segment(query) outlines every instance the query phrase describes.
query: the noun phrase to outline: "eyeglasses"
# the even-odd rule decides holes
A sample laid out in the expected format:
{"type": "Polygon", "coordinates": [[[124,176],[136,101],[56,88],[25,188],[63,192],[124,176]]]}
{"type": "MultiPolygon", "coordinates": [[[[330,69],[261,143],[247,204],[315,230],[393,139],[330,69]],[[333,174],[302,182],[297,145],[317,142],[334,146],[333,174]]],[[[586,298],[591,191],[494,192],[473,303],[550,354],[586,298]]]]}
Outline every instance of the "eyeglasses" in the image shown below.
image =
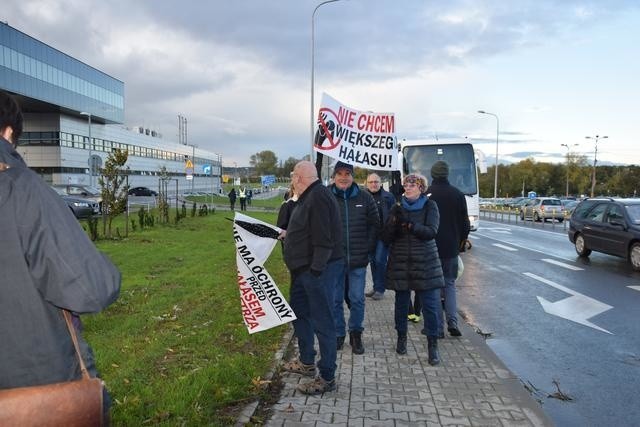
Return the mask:
{"type": "Polygon", "coordinates": [[[418,185],[417,183],[413,182],[407,182],[403,184],[404,189],[405,188],[410,188],[417,187],[418,185]]]}
{"type": "Polygon", "coordinates": [[[366,182],[372,184],[375,183],[380,183],[380,181],[376,180],[374,181],[368,181],[366,182]]]}

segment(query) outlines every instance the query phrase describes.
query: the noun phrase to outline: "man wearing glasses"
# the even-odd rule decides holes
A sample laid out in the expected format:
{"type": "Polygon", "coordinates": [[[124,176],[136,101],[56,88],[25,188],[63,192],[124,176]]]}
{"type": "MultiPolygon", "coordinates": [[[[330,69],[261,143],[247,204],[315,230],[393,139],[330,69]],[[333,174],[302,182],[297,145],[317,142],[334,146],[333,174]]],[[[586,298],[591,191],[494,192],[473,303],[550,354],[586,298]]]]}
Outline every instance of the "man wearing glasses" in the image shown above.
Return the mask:
{"type": "MultiPolygon", "coordinates": [[[[384,279],[387,261],[388,252],[388,248],[378,236],[375,252],[370,257],[370,263],[373,282],[373,289],[365,295],[375,300],[381,300],[384,296],[385,288],[384,279]]],[[[389,213],[395,202],[393,195],[382,188],[380,176],[375,173],[372,173],[367,177],[366,184],[367,191],[372,195],[377,207],[380,221],[381,224],[385,224],[389,215],[389,213]]]]}

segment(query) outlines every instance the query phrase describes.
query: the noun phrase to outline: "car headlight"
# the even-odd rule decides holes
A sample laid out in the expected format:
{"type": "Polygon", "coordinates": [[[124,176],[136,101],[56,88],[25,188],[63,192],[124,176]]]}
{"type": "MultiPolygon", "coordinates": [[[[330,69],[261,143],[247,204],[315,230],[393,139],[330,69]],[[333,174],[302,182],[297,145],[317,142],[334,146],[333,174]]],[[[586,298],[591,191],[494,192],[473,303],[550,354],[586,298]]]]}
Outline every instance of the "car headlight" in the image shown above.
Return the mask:
{"type": "Polygon", "coordinates": [[[89,203],[83,202],[73,202],[73,205],[76,207],[88,207],[90,206],[89,203]]]}

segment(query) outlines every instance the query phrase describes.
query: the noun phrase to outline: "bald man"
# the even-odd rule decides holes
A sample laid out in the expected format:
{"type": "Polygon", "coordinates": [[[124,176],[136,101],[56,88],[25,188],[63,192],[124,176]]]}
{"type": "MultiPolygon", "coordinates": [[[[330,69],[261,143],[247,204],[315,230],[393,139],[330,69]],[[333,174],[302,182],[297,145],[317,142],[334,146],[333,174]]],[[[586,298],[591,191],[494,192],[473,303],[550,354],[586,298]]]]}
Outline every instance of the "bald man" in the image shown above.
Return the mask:
{"type": "Polygon", "coordinates": [[[297,389],[304,394],[313,395],[335,390],[336,350],[336,330],[332,307],[337,282],[344,272],[341,217],[335,197],[320,181],[314,164],[308,161],[301,161],[293,168],[292,183],[298,198],[297,204],[290,217],[284,244],[284,259],[292,277],[290,296],[290,303],[297,317],[293,323],[295,334],[298,340],[299,358],[285,363],[282,369],[306,376],[313,377],[316,371],[314,343],[314,332],[317,337],[321,356],[317,363],[319,374],[313,381],[300,384],[297,389]]]}

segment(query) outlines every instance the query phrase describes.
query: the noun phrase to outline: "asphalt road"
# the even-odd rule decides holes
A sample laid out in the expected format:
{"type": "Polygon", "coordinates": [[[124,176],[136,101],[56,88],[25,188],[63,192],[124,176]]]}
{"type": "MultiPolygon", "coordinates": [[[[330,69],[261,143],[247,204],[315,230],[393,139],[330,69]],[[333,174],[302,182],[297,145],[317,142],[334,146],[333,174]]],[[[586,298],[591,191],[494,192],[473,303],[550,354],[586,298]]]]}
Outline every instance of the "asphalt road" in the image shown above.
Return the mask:
{"type": "Polygon", "coordinates": [[[483,332],[491,334],[487,342],[501,359],[522,381],[542,404],[543,409],[558,426],[640,425],[640,273],[633,272],[626,260],[594,252],[588,260],[579,258],[562,227],[533,227],[530,222],[524,226],[490,221],[483,219],[479,230],[472,234],[473,249],[462,255],[465,266],[464,276],[458,281],[458,307],[469,322],[483,332]]]}

